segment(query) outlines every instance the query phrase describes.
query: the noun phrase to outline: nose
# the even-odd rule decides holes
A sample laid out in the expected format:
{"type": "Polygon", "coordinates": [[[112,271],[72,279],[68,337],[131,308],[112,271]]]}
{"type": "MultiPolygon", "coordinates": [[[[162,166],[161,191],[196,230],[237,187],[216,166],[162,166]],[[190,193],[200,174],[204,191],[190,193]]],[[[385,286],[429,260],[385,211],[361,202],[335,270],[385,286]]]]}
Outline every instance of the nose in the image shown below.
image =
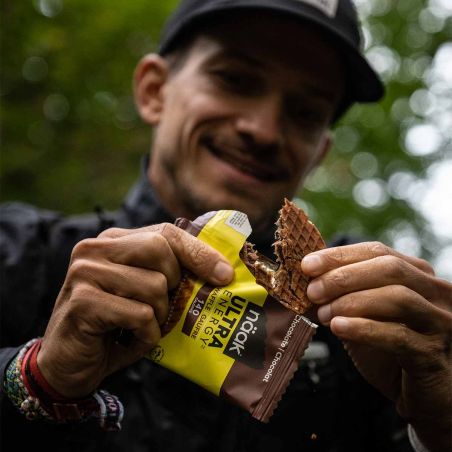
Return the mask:
{"type": "Polygon", "coordinates": [[[283,138],[283,133],[281,121],[282,116],[281,111],[281,101],[277,95],[269,95],[264,98],[251,100],[244,105],[238,118],[236,123],[237,131],[242,135],[252,138],[255,143],[264,146],[270,146],[281,145],[283,138]]]}

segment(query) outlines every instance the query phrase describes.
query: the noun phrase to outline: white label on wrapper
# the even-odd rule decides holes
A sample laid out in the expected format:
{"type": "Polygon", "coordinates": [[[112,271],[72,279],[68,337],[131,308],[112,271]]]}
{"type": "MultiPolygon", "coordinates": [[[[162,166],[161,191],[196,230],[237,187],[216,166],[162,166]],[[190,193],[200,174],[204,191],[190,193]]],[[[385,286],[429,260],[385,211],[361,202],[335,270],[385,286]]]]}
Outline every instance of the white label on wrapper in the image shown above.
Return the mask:
{"type": "Polygon", "coordinates": [[[234,211],[227,219],[224,223],[229,226],[246,237],[247,237],[251,234],[252,230],[251,226],[248,219],[247,215],[243,213],[238,211],[234,211]]]}

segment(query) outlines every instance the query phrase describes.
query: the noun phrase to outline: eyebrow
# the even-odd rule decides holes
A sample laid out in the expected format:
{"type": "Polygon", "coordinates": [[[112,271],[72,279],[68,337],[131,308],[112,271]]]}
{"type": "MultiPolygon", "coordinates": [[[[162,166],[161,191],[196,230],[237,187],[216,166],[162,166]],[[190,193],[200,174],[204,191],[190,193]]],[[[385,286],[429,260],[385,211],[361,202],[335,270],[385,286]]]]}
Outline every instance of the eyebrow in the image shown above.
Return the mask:
{"type": "MultiPolygon", "coordinates": [[[[215,63],[218,59],[222,59],[226,58],[227,60],[234,61],[244,64],[254,69],[258,69],[262,70],[267,68],[266,63],[261,60],[250,55],[239,51],[226,48],[217,54],[212,56],[209,63],[215,63]]],[[[306,94],[329,101],[329,103],[334,96],[334,92],[330,90],[317,86],[307,80],[304,85],[303,93],[306,94]]]]}
{"type": "Polygon", "coordinates": [[[334,97],[334,92],[330,90],[324,89],[321,88],[310,83],[305,84],[305,90],[307,94],[312,95],[317,98],[321,98],[330,102],[334,97]]]}
{"type": "Polygon", "coordinates": [[[258,59],[252,56],[242,52],[235,50],[228,49],[224,49],[219,53],[213,56],[210,61],[213,62],[220,58],[224,58],[242,63],[243,63],[254,68],[258,68],[263,69],[266,67],[265,63],[258,59]]]}

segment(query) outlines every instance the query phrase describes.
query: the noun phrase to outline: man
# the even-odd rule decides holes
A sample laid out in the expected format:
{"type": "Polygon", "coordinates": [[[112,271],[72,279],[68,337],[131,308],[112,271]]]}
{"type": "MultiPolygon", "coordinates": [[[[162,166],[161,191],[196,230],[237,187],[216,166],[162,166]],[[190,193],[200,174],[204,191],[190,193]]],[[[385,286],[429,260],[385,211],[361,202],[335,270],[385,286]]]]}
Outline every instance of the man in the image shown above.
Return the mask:
{"type": "Polygon", "coordinates": [[[237,450],[412,450],[406,438],[406,423],[415,450],[445,451],[450,447],[450,349],[452,284],[435,277],[429,263],[403,255],[378,243],[344,244],[307,256],[300,265],[313,280],[307,294],[318,309],[315,315],[322,326],[316,336],[327,349],[328,364],[318,359],[302,365],[269,425],[252,420],[248,414],[149,361],[140,359],[157,343],[168,312],[168,292],[177,286],[183,267],[214,285],[227,284],[234,275],[229,263],[218,252],[170,224],[177,217],[194,218],[205,211],[230,208],[248,213],[258,249],[270,251],[275,217],[284,197],[292,197],[308,173],[321,161],[331,146],[330,127],[352,102],[377,100],[383,94],[380,83],[357,49],[359,37],[354,9],[348,1],[278,0],[256,2],[251,0],[185,0],[166,27],[159,55],[145,55],[135,71],[135,100],[142,119],[154,127],[152,153],[142,178],[120,211],[108,217],[59,218],[56,214],[14,204],[5,207],[3,215],[2,254],[5,271],[4,285],[5,345],[1,355],[2,371],[6,368],[2,407],[4,444],[25,448],[42,442],[48,450],[237,450]],[[118,400],[99,390],[100,386],[119,396],[125,409],[121,432],[103,432],[88,416],[101,412],[100,423],[109,428],[122,418],[118,400]],[[117,338],[118,330],[132,333],[127,345],[117,338]],[[43,335],[42,341],[22,347],[27,340],[43,335]],[[343,340],[351,362],[338,341],[343,340]]]}

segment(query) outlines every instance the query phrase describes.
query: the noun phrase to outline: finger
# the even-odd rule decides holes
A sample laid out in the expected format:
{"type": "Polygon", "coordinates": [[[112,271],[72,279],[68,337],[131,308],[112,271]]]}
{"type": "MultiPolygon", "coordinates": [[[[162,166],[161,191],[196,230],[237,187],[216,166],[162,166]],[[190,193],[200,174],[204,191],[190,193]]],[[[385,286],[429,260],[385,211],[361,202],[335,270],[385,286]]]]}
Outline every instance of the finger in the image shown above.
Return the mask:
{"type": "Polygon", "coordinates": [[[213,248],[179,228],[170,224],[159,225],[158,232],[146,230],[129,234],[116,238],[89,239],[78,243],[74,249],[75,256],[80,256],[96,254],[117,263],[142,267],[163,272],[167,278],[169,287],[173,288],[180,279],[180,269],[179,265],[190,270],[201,278],[213,284],[225,284],[231,281],[233,274],[233,269],[224,256],[213,248]]]}
{"type": "Polygon", "coordinates": [[[424,335],[412,330],[405,325],[397,323],[387,322],[381,322],[362,318],[334,317],[331,322],[331,331],[342,340],[347,341],[354,342],[372,347],[389,353],[397,357],[402,367],[417,370],[424,369],[429,366],[443,365],[446,354],[446,343],[437,336],[424,335]]]}
{"type": "Polygon", "coordinates": [[[338,316],[351,317],[360,317],[369,319],[402,323],[419,332],[434,331],[441,329],[447,319],[442,311],[434,306],[418,294],[405,286],[394,285],[378,289],[372,289],[353,293],[342,296],[330,303],[322,306],[318,309],[317,316],[321,323],[328,325],[333,318],[338,316]]]}
{"type": "Polygon", "coordinates": [[[158,223],[160,224],[145,226],[146,227],[128,229],[115,227],[109,228],[101,232],[97,237],[100,238],[118,238],[138,233],[147,232],[159,232],[165,228],[166,223],[158,223]]]}
{"type": "Polygon", "coordinates": [[[121,237],[135,233],[141,229],[128,229],[113,227],[114,228],[109,228],[103,231],[99,234],[98,234],[97,238],[117,238],[121,237]]]}
{"type": "Polygon", "coordinates": [[[404,260],[392,255],[386,255],[380,257],[335,268],[312,280],[307,289],[307,294],[312,303],[325,303],[348,293],[391,285],[403,285],[411,289],[427,299],[437,292],[437,278],[426,273],[404,260]]]}
{"type": "Polygon", "coordinates": [[[119,328],[130,329],[138,340],[150,347],[154,346],[161,337],[160,330],[154,310],[150,305],[131,299],[110,294],[88,284],[78,284],[73,290],[71,300],[69,317],[74,325],[75,329],[85,335],[94,336],[102,336],[119,328]]]}
{"type": "Polygon", "coordinates": [[[136,267],[126,266],[105,261],[87,260],[79,260],[73,263],[69,271],[72,281],[87,281],[109,293],[117,296],[136,300],[150,305],[154,309],[159,325],[163,324],[166,320],[168,313],[168,283],[164,274],[159,272],[136,267]]]}
{"type": "Polygon", "coordinates": [[[190,270],[202,279],[206,280],[214,284],[227,284],[232,280],[234,273],[232,266],[224,256],[212,247],[183,230],[171,224],[165,224],[160,233],[165,237],[182,266],[190,270]]]}
{"type": "Polygon", "coordinates": [[[402,254],[387,246],[379,242],[365,242],[356,244],[344,246],[328,248],[311,253],[302,260],[302,269],[308,276],[315,277],[333,269],[359,262],[373,259],[384,256],[393,256],[405,261],[427,274],[434,275],[434,271],[428,262],[418,258],[402,254]]]}
{"type": "Polygon", "coordinates": [[[115,238],[106,237],[93,239],[87,239],[80,242],[74,247],[71,260],[71,268],[78,260],[87,261],[103,261],[128,266],[162,272],[167,279],[169,289],[176,287],[180,279],[180,266],[166,239],[154,232],[141,232],[130,234],[124,234],[115,238]]]}

